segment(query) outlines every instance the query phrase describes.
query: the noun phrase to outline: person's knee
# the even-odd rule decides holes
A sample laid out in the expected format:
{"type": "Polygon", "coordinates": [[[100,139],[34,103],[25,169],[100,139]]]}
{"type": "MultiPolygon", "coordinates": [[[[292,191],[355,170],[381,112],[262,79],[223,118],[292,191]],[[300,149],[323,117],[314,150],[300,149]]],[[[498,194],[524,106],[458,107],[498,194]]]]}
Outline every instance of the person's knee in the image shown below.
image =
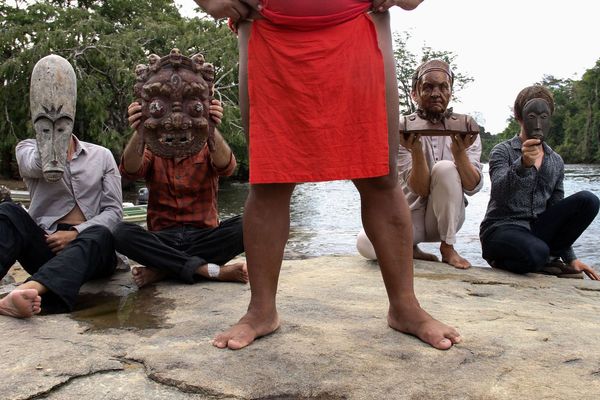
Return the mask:
{"type": "Polygon", "coordinates": [[[366,234],[364,230],[361,230],[358,235],[356,244],[357,250],[362,257],[373,260],[377,258],[372,244],[366,234]]]}
{"type": "Polygon", "coordinates": [[[126,241],[130,235],[132,231],[137,229],[137,225],[125,222],[120,222],[114,229],[112,233],[113,237],[116,242],[126,241]]]}
{"type": "Polygon", "coordinates": [[[4,203],[0,203],[0,214],[19,215],[27,214],[27,211],[21,206],[20,205],[13,202],[2,202],[4,203]]]}
{"type": "Polygon", "coordinates": [[[431,176],[432,182],[436,182],[440,184],[453,184],[460,183],[460,176],[456,167],[453,161],[447,160],[440,160],[434,164],[432,169],[431,176]]]}
{"type": "Polygon", "coordinates": [[[114,238],[109,228],[101,225],[94,225],[81,232],[77,237],[84,239],[88,239],[102,244],[109,243],[113,243],[114,238]]]}
{"type": "Polygon", "coordinates": [[[573,195],[578,199],[578,200],[581,205],[580,209],[584,209],[591,213],[595,215],[598,213],[600,206],[600,199],[594,194],[588,191],[581,191],[573,195]]]}

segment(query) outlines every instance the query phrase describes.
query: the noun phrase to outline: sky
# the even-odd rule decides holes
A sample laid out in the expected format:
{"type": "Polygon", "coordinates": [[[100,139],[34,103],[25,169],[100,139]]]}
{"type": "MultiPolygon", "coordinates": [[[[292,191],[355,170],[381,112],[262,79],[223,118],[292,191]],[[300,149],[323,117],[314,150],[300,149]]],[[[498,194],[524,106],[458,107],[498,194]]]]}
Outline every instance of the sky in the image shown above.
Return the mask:
{"type": "MultiPolygon", "coordinates": [[[[579,79],[586,69],[591,69],[600,58],[600,1],[594,0],[425,0],[417,9],[408,12],[396,7],[391,10],[392,30],[397,32],[408,31],[412,35],[409,44],[410,50],[420,54],[421,47],[425,45],[437,50],[451,51],[457,55],[454,68],[473,77],[474,81],[459,93],[460,103],[454,100],[451,104],[456,112],[470,114],[492,134],[500,133],[507,125],[506,121],[512,114],[511,108],[516,96],[521,89],[542,80],[545,74],[560,78],[579,79]]],[[[194,0],[175,0],[184,16],[194,16],[194,0]]]]}

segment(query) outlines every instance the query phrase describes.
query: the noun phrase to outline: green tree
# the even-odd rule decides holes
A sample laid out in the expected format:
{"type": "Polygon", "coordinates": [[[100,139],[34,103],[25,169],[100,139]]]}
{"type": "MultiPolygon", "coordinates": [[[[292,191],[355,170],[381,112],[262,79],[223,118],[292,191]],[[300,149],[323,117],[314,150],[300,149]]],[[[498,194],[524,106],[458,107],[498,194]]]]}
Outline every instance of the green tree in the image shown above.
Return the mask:
{"type": "Polygon", "coordinates": [[[216,97],[223,101],[228,112],[220,128],[236,153],[242,172],[247,170],[247,158],[237,110],[237,47],[235,36],[221,23],[199,18],[189,19],[181,17],[172,1],[162,0],[55,1],[47,0],[29,4],[20,0],[11,5],[0,1],[0,82],[2,89],[0,95],[0,153],[1,160],[0,173],[14,173],[14,146],[18,141],[33,135],[29,114],[28,87],[32,68],[39,59],[52,53],[65,57],[74,67],[78,81],[78,100],[75,127],[78,138],[107,146],[118,159],[130,134],[126,113],[127,106],[133,99],[134,69],[136,64],[145,63],[149,54],[165,55],[175,46],[187,55],[203,53],[207,61],[212,62],[216,70],[216,97]]]}
{"type": "Polygon", "coordinates": [[[450,51],[439,50],[435,50],[426,45],[422,46],[420,57],[409,50],[410,32],[406,32],[394,33],[394,56],[396,63],[396,69],[399,91],[401,112],[407,114],[416,111],[416,106],[411,97],[411,87],[412,77],[416,69],[421,63],[431,59],[440,59],[451,65],[455,76],[453,90],[453,99],[458,100],[457,94],[474,79],[465,73],[457,69],[455,63],[457,55],[450,51]]]}

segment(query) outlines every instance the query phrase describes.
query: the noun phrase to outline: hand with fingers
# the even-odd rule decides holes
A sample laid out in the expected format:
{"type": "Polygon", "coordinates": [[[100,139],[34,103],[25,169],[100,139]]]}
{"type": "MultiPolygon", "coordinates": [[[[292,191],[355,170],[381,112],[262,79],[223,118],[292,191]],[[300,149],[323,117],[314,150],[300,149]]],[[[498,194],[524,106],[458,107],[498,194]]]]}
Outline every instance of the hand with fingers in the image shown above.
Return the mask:
{"type": "Polygon", "coordinates": [[[600,274],[597,272],[592,268],[578,259],[575,259],[568,264],[573,268],[578,271],[583,272],[592,280],[600,280],[600,274]]]}
{"type": "Polygon", "coordinates": [[[194,0],[204,11],[215,19],[230,18],[235,23],[248,18],[253,10],[260,10],[260,5],[258,0],[250,0],[246,1],[236,0],[194,0]]]}
{"type": "Polygon", "coordinates": [[[529,167],[533,166],[538,159],[543,156],[541,145],[541,141],[538,139],[529,139],[522,143],[522,162],[525,167],[529,167]]]}
{"type": "Polygon", "coordinates": [[[400,135],[400,144],[413,154],[416,151],[422,151],[422,143],[420,139],[420,135],[413,133],[406,135],[402,132],[400,135]]]}
{"type": "Polygon", "coordinates": [[[53,233],[46,236],[46,242],[53,253],[57,254],[61,251],[72,241],[77,237],[79,231],[73,230],[67,231],[57,231],[53,233]]]}
{"type": "Polygon", "coordinates": [[[383,12],[394,6],[398,6],[405,10],[411,10],[415,9],[418,5],[422,3],[423,0],[373,0],[373,4],[372,9],[375,12],[383,12]]]}
{"type": "Polygon", "coordinates": [[[211,120],[209,124],[209,130],[207,139],[207,143],[210,153],[214,152],[216,148],[215,141],[215,134],[214,130],[215,126],[220,124],[223,116],[223,108],[220,101],[216,99],[211,99],[209,107],[209,115],[211,120]]]}
{"type": "Polygon", "coordinates": [[[455,159],[457,158],[459,154],[465,153],[468,148],[476,141],[477,135],[473,134],[453,134],[451,137],[452,142],[451,146],[451,150],[455,159]]]}
{"type": "MultiPolygon", "coordinates": [[[[128,122],[130,127],[134,130],[136,134],[140,134],[138,130],[137,132],[137,128],[141,122],[142,114],[142,105],[138,102],[132,102],[128,107],[128,122]]],[[[137,154],[142,155],[144,151],[145,143],[143,136],[140,136],[140,140],[139,145],[137,148],[137,154]]]]}

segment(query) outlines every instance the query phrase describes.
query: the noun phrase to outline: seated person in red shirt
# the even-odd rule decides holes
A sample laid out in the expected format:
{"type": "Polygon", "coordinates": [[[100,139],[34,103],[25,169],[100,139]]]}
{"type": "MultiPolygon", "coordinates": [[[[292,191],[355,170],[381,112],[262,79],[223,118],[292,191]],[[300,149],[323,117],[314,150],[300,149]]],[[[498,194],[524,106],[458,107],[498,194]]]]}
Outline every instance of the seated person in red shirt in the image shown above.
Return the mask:
{"type": "MultiPolygon", "coordinates": [[[[210,119],[219,124],[223,109],[218,101],[209,99],[209,91],[194,99],[185,98],[191,92],[190,87],[212,90],[211,74],[205,77],[209,85],[190,83],[203,67],[187,70],[180,67],[163,78],[169,85],[169,92],[143,93],[142,100],[133,103],[128,107],[129,123],[135,131],[124,151],[120,166],[121,175],[130,181],[144,177],[149,191],[147,229],[132,223],[120,223],[114,231],[117,251],[144,266],[132,268],[133,280],[140,287],[168,278],[174,278],[187,283],[202,279],[248,283],[248,277],[245,262],[225,264],[243,252],[242,219],[239,215],[223,221],[218,220],[217,197],[219,176],[230,176],[237,165],[231,149],[217,130],[198,143],[194,137],[190,139],[190,131],[197,128],[206,130],[210,119]],[[153,137],[149,131],[156,127],[166,132],[153,137]],[[183,143],[177,151],[169,154],[168,146],[174,148],[183,143]],[[180,82],[181,90],[172,82],[180,82]]],[[[144,75],[139,79],[144,81],[143,90],[157,86],[162,83],[149,83],[155,76],[161,79],[158,72],[149,69],[149,79],[144,75]]],[[[174,59],[181,57],[176,49],[171,52],[174,59]]],[[[199,61],[193,57],[187,63],[199,61]]],[[[164,56],[160,65],[166,65],[164,56]]],[[[143,66],[139,70],[145,74],[143,66]]]]}

